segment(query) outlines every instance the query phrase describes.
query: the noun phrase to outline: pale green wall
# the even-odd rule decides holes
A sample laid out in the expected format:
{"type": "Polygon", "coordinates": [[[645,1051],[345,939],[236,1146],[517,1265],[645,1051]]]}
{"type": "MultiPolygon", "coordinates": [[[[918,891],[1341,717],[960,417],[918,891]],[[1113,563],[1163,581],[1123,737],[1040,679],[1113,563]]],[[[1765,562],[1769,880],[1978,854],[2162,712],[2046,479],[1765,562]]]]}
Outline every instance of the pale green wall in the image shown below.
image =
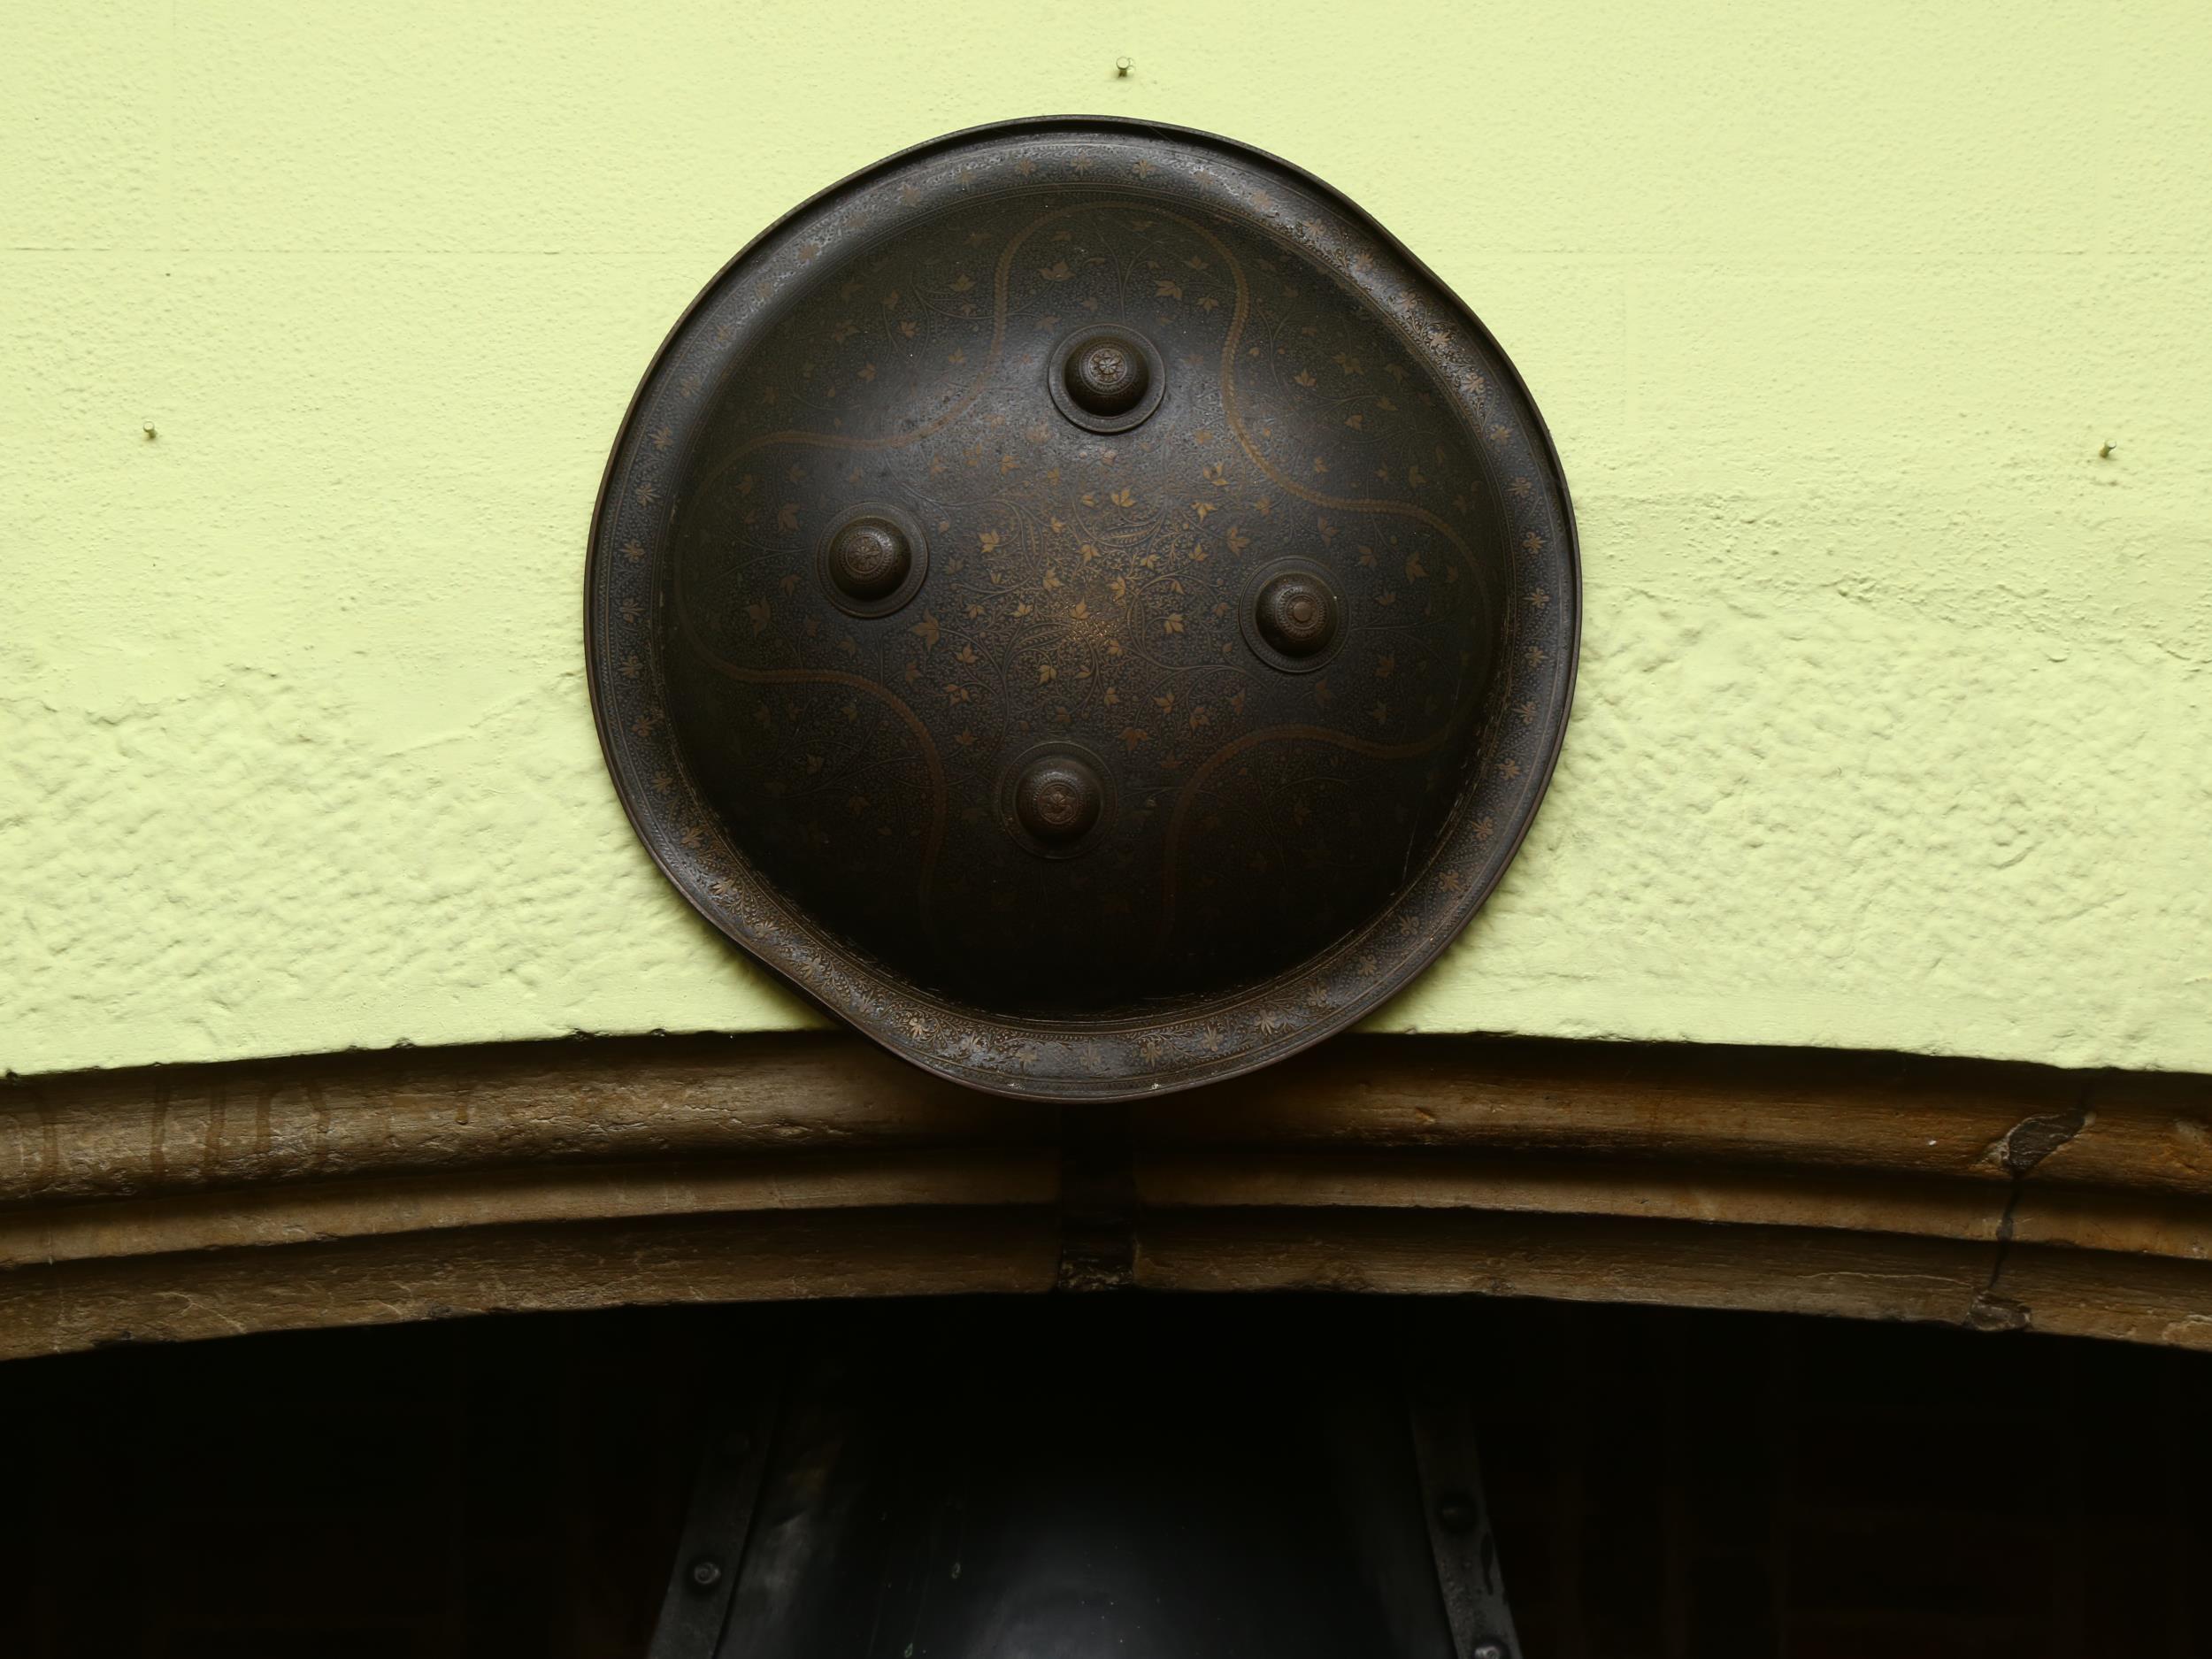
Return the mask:
{"type": "Polygon", "coordinates": [[[1504,891],[1385,1025],[1887,1047],[2212,1070],[2212,6],[2176,4],[1495,5],[1042,0],[875,4],[4,4],[0,43],[0,1066],[27,1070],[567,1032],[777,1025],[807,1018],[685,911],[635,847],[600,767],[581,676],[580,575],[591,496],[624,403],[668,324],[727,256],[787,204],[892,149],[983,119],[1078,110],[1153,115],[1242,137],[1313,168],[1370,208],[1472,303],[1529,377],[1578,492],[1589,601],[1581,698],[1553,798],[1504,891]]]}

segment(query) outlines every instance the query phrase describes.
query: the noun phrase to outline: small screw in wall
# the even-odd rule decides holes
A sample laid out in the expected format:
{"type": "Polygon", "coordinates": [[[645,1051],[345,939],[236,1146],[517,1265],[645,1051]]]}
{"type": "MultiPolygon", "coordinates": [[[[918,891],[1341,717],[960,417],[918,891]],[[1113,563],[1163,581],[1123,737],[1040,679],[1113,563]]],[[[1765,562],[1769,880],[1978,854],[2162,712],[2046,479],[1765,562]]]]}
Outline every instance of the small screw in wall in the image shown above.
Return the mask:
{"type": "Polygon", "coordinates": [[[1129,56],[1122,56],[1116,60],[1116,74],[1118,78],[1129,78],[1133,69],[1133,61],[1129,56]]]}
{"type": "Polygon", "coordinates": [[[2108,442],[2101,445],[2098,452],[2099,458],[2110,458],[2116,451],[2116,446],[2108,442]]]}
{"type": "Polygon", "coordinates": [[[718,1583],[723,1573],[719,1563],[709,1558],[701,1558],[691,1564],[688,1576],[694,1586],[700,1590],[709,1589],[718,1583]]]}

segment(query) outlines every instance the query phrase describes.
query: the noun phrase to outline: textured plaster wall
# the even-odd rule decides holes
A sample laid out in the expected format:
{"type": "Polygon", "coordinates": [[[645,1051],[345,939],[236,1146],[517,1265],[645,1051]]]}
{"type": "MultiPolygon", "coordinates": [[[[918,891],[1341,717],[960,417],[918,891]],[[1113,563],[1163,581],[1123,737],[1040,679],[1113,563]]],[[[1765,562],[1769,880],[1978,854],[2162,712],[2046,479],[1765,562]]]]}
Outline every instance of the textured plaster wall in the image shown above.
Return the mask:
{"type": "Polygon", "coordinates": [[[1509,883],[1453,951],[1379,1025],[1908,1048],[2212,1070],[2212,9],[2200,4],[1531,5],[993,0],[917,4],[5,4],[0,37],[0,1068],[45,1069],[580,1031],[782,1025],[812,1018],[688,916],[636,848],[600,767],[580,671],[580,585],[588,510],[624,402],[668,324],[734,249],[793,201],[892,149],[979,120],[1070,110],[1144,114],[1239,135],[1314,168],[1371,209],[1475,305],[1530,378],[1578,489],[1589,598],[1581,698],[1554,795],[1509,883]]]}

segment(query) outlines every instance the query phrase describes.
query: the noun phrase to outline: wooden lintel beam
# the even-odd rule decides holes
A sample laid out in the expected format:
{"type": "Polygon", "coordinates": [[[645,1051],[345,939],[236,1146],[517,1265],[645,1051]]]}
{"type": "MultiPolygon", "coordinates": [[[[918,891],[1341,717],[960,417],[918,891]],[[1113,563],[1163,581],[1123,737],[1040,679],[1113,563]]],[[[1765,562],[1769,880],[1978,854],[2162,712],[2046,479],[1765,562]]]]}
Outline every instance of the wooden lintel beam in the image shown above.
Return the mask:
{"type": "Polygon", "coordinates": [[[954,1089],[840,1034],[576,1041],[338,1056],[12,1081],[0,1086],[0,1356],[255,1329],[631,1302],[1018,1290],[1111,1284],[1187,1291],[1305,1286],[1594,1297],[1934,1319],[2212,1347],[2212,1079],[1857,1054],[1432,1038],[1353,1037],[1219,1088],[1106,1110],[1035,1108],[954,1089]]]}

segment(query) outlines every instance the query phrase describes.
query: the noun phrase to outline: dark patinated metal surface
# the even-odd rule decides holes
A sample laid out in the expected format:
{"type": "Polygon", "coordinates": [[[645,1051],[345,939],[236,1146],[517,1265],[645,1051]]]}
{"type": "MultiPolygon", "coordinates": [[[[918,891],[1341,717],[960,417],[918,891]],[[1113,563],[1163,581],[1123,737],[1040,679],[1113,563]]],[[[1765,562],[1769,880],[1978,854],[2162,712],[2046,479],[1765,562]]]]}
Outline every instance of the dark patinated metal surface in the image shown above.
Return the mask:
{"type": "Polygon", "coordinates": [[[891,158],[797,210],[718,275],[663,347],[618,439],[594,527],[588,625],[594,698],[611,768],[641,836],[679,888],[726,933],[859,1028],[930,1069],[985,1088],[1043,1098],[1114,1098],[1200,1082],[1262,1064],[1355,1020],[1418,971],[1472,914],[1512,856],[1549,775],[1568,713],[1579,615],[1572,514],[1548,437],[1510,365],[1467,309],[1354,206],[1298,170],[1217,137],[1102,119],[1062,119],[978,130],[891,158]]]}
{"type": "Polygon", "coordinates": [[[758,1409],[740,1399],[746,1457],[733,1457],[712,1438],[652,1647],[652,1659],[1520,1659],[1479,1481],[1468,1382],[1407,1336],[1432,1323],[1370,1305],[1283,1317],[1283,1303],[1222,1308],[1095,1297],[1027,1305],[872,1306],[818,1310],[794,1343],[772,1437],[752,1432],[758,1409]]]}

